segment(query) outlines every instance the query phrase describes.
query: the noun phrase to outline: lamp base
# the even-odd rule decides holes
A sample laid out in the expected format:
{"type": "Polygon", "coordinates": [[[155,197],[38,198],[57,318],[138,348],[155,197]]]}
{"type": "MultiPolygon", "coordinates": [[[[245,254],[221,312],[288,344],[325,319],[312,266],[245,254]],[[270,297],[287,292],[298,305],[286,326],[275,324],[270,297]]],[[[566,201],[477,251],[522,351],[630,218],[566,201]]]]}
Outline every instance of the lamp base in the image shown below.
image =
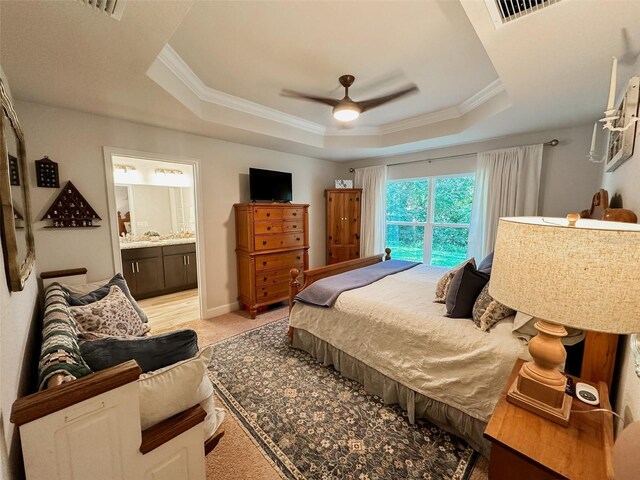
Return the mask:
{"type": "Polygon", "coordinates": [[[568,334],[563,326],[539,319],[535,325],[539,333],[529,342],[529,352],[534,360],[524,364],[507,394],[507,401],[539,415],[563,426],[568,426],[572,401],[571,397],[565,393],[566,378],[557,368],[566,360],[566,351],[560,339],[568,334]]]}
{"type": "Polygon", "coordinates": [[[569,423],[570,414],[572,403],[572,398],[565,393],[563,396],[561,407],[556,408],[520,392],[518,388],[518,379],[517,377],[507,392],[507,401],[529,411],[537,414],[562,426],[567,427],[569,423]]]}

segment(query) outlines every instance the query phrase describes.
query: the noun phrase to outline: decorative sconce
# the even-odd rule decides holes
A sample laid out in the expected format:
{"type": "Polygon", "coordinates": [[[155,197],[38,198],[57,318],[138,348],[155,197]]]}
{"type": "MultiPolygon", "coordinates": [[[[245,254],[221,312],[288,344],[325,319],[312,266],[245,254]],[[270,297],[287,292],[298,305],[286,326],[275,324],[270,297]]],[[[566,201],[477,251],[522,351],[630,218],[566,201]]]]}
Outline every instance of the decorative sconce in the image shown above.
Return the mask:
{"type": "Polygon", "coordinates": [[[609,98],[608,97],[607,109],[604,113],[605,117],[599,120],[605,125],[603,127],[613,132],[614,131],[620,132],[625,131],[631,127],[640,120],[635,114],[629,117],[627,125],[615,126],[614,122],[620,118],[620,109],[615,109],[615,101],[617,82],[617,68],[618,60],[614,55],[613,59],[610,85],[609,98]]]}
{"type": "Polygon", "coordinates": [[[587,156],[588,160],[593,163],[602,163],[606,160],[604,154],[600,159],[596,158],[596,152],[595,152],[597,132],[598,128],[598,121],[594,125],[591,144],[590,150],[587,156]]]}

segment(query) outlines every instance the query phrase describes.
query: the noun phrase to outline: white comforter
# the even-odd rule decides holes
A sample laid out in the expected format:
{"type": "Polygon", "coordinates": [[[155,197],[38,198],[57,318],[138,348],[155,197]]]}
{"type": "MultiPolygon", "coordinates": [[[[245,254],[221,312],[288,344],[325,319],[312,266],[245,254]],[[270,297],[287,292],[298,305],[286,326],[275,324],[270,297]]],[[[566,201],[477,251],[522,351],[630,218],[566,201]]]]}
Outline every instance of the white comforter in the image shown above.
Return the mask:
{"type": "Polygon", "coordinates": [[[477,419],[488,421],[515,361],[519,357],[530,358],[523,341],[512,334],[513,317],[503,320],[488,333],[477,329],[472,320],[445,318],[445,305],[433,302],[436,282],[447,269],[419,265],[410,270],[386,277],[368,286],[342,293],[332,308],[323,308],[295,303],[290,318],[290,325],[307,331],[400,383],[426,396],[452,406],[477,419]]]}

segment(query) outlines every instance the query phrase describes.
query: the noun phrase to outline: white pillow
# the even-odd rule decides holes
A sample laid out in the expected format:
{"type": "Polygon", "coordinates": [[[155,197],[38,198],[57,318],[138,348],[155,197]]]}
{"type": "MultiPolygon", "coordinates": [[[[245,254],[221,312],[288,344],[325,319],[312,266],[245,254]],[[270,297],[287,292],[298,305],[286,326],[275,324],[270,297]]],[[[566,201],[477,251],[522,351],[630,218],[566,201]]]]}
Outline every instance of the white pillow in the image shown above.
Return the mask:
{"type": "MultiPolygon", "coordinates": [[[[518,311],[514,319],[512,331],[519,338],[524,339],[527,343],[530,339],[538,334],[535,324],[537,320],[536,318],[518,311]]],[[[567,346],[571,346],[577,344],[585,338],[585,334],[582,330],[566,327],[568,335],[562,339],[562,343],[567,346]]]]}
{"type": "Polygon", "coordinates": [[[205,430],[205,439],[211,436],[220,423],[213,423],[213,419],[218,417],[213,400],[213,386],[207,375],[207,369],[213,353],[213,347],[207,347],[196,356],[192,358],[155,371],[143,374],[138,378],[141,423],[142,430],[149,428],[172,416],[188,409],[200,403],[207,412],[208,421],[205,417],[205,426],[209,422],[209,430],[212,426],[216,428],[208,435],[205,430]]]}

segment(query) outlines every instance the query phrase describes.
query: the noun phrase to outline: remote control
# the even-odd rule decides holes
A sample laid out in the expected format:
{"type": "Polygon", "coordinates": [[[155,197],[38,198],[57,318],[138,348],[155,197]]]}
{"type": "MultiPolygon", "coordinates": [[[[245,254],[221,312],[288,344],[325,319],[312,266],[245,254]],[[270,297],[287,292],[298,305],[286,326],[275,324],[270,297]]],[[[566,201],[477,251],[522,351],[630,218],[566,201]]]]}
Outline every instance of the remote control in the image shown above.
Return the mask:
{"type": "Polygon", "coordinates": [[[576,393],[576,398],[581,401],[587,404],[596,406],[599,405],[599,395],[597,389],[594,387],[585,383],[579,382],[575,385],[576,393]]]}

